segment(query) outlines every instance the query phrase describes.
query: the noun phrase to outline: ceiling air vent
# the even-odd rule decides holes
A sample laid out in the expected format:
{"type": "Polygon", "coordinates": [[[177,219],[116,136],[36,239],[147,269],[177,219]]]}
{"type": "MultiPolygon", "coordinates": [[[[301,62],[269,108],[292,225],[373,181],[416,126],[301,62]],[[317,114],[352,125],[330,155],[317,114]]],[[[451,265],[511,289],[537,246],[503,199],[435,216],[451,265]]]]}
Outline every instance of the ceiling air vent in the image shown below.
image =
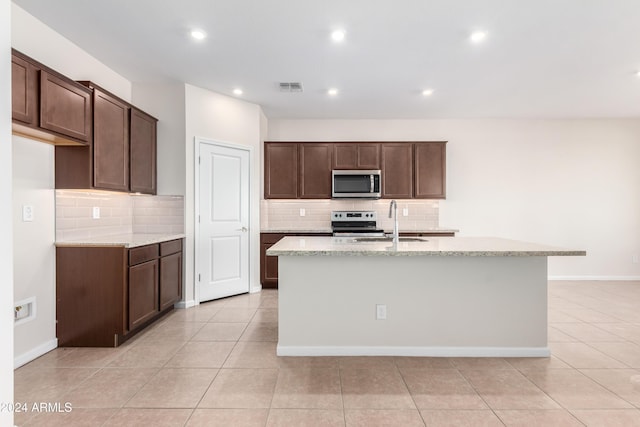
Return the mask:
{"type": "Polygon", "coordinates": [[[280,92],[302,92],[303,90],[302,83],[298,82],[283,82],[279,83],[280,92]]]}

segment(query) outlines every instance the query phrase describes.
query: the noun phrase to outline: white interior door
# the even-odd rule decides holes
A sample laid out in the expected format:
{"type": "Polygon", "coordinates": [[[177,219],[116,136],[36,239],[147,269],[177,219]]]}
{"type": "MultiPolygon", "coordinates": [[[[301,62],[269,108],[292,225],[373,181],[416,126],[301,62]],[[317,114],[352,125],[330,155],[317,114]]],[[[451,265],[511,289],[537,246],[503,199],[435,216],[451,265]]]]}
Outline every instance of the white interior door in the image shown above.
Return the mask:
{"type": "Polygon", "coordinates": [[[199,302],[245,293],[249,291],[249,203],[250,199],[249,176],[249,150],[211,143],[199,142],[199,223],[197,255],[198,265],[197,277],[199,286],[198,298],[199,302]]]}

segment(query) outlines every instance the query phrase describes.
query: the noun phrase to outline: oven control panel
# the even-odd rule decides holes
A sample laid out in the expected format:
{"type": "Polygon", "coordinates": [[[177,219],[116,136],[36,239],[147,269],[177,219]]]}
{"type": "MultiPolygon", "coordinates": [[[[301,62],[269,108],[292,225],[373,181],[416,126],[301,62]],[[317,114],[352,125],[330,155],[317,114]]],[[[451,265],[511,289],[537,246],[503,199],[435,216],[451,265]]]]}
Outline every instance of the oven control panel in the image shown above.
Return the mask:
{"type": "Polygon", "coordinates": [[[366,222],[376,221],[376,211],[331,211],[331,222],[351,222],[368,221],[366,222]]]}

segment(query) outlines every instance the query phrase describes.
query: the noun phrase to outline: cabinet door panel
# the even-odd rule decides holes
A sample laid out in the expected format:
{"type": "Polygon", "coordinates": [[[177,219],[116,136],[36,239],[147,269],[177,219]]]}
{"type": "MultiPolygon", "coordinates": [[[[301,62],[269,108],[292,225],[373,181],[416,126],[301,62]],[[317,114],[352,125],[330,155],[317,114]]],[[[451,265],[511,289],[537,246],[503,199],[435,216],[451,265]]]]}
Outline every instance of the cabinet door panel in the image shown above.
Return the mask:
{"type": "Polygon", "coordinates": [[[380,144],[358,144],[357,157],[357,169],[380,169],[380,144]]]}
{"type": "Polygon", "coordinates": [[[164,310],[180,300],[182,295],[182,252],[180,252],[160,258],[160,310],[164,310]]]}
{"type": "Polygon", "coordinates": [[[355,144],[349,144],[335,143],[333,150],[333,165],[334,169],[355,169],[357,166],[357,148],[355,144]]]}
{"type": "Polygon", "coordinates": [[[413,145],[410,143],[381,143],[382,171],[382,198],[413,198],[413,145]]]}
{"type": "Polygon", "coordinates": [[[133,330],[154,316],[158,311],[158,306],[159,302],[158,295],[158,259],[130,267],[129,268],[129,330],[133,330]]]}
{"type": "Polygon", "coordinates": [[[156,123],[156,119],[132,107],[130,127],[131,131],[130,140],[130,190],[133,192],[138,192],[150,194],[156,194],[156,123]]]}
{"type": "Polygon", "coordinates": [[[93,145],[94,167],[94,188],[128,191],[129,187],[129,109],[128,105],[109,95],[97,89],[94,89],[94,140],[93,145]]]}
{"type": "Polygon", "coordinates": [[[380,169],[380,154],[379,156],[380,147],[380,143],[333,143],[333,169],[380,169]]]}
{"type": "Polygon", "coordinates": [[[90,142],[91,130],[91,92],[87,89],[79,86],[74,83],[41,70],[40,75],[40,127],[64,135],[86,142],[90,142]]]}
{"type": "Polygon", "coordinates": [[[415,144],[414,161],[415,159],[415,198],[445,198],[446,193],[445,182],[445,169],[446,165],[445,148],[445,143],[425,143],[421,144],[415,144]]]}
{"type": "Polygon", "coordinates": [[[331,183],[332,144],[326,143],[319,144],[311,143],[299,144],[300,162],[300,198],[331,198],[331,183]]]}
{"type": "Polygon", "coordinates": [[[298,195],[298,144],[294,143],[265,143],[265,183],[264,194],[265,198],[290,198],[295,199],[298,195]]]}
{"type": "Polygon", "coordinates": [[[37,125],[37,112],[38,92],[37,71],[36,67],[27,61],[12,54],[12,119],[33,126],[37,125]]]}

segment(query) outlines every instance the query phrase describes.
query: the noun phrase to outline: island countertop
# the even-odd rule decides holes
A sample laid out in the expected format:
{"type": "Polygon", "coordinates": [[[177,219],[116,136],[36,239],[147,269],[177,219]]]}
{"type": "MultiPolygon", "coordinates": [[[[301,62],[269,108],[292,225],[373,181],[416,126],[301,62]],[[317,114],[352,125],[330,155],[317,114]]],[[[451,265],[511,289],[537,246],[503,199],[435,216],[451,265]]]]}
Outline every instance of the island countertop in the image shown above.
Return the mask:
{"type": "Polygon", "coordinates": [[[471,257],[516,256],[585,256],[587,251],[570,249],[534,243],[494,237],[430,237],[418,242],[399,242],[396,246],[391,242],[356,242],[353,238],[289,236],[282,239],[267,250],[266,255],[271,256],[467,256],[471,257]]]}

